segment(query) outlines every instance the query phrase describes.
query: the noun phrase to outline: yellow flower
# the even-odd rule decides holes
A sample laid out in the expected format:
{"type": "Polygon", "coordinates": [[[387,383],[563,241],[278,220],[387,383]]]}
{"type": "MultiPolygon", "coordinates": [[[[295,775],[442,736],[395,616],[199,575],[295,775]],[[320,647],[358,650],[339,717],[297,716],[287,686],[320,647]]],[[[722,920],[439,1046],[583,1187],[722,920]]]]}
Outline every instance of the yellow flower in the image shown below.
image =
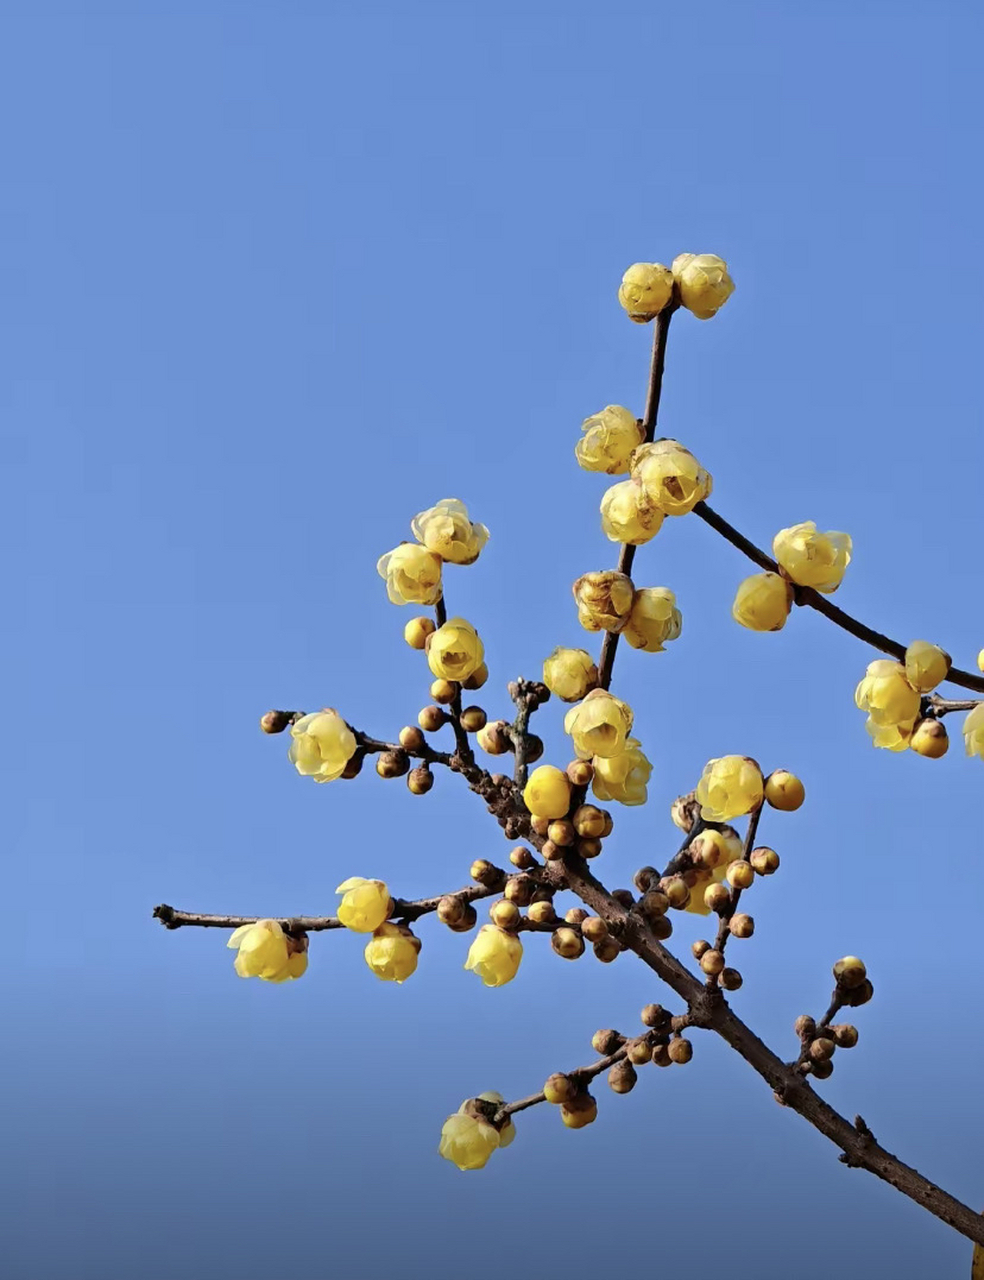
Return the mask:
{"type": "Polygon", "coordinates": [[[454,618],[449,620],[434,633],[427,643],[428,664],[433,675],[438,678],[458,682],[465,681],[483,666],[484,646],[473,626],[462,618],[454,618]]]}
{"type": "Polygon", "coordinates": [[[727,263],[716,255],[683,253],[675,258],[672,265],[672,274],[676,282],[681,303],[699,319],[708,319],[714,316],[733,293],[735,286],[727,270],[727,263]]]}
{"type": "Polygon", "coordinates": [[[664,642],[669,642],[679,637],[682,626],[682,616],[676,605],[674,592],[667,588],[641,588],[635,591],[629,617],[623,631],[624,637],[632,647],[651,652],[663,651],[664,642]]]}
{"type": "Polygon", "coordinates": [[[815,522],[807,521],[779,531],[773,540],[773,552],[779,565],[793,582],[829,594],[837,589],[851,560],[852,540],[847,533],[833,531],[825,533],[817,531],[815,522]]]}
{"type": "Polygon", "coordinates": [[[659,530],[664,518],[664,512],[652,503],[639,481],[630,479],[611,486],[603,496],[600,509],[603,533],[612,541],[634,545],[640,545],[649,541],[659,530]]]}
{"type": "Polygon", "coordinates": [[[580,700],[596,685],[598,678],[597,667],[589,654],[581,649],[556,647],[543,664],[543,680],[552,693],[565,702],[574,702],[580,700]]]}
{"type": "Polygon", "coordinates": [[[909,747],[915,723],[914,719],[896,724],[892,723],[880,724],[875,721],[869,716],[866,720],[865,727],[871,737],[874,746],[896,752],[903,751],[909,747]]]}
{"type": "Polygon", "coordinates": [[[644,433],[641,425],[629,409],[622,406],[609,405],[599,412],[585,419],[582,424],[583,437],[574,448],[578,463],[585,470],[614,475],[628,472],[631,453],[643,441],[644,433]]]}
{"type": "Polygon", "coordinates": [[[640,482],[649,500],[669,516],[681,516],[690,512],[697,503],[707,497],[712,491],[712,478],[690,451],[673,439],[662,439],[641,446],[633,452],[630,466],[631,476],[640,482]]]}
{"type": "Polygon", "coordinates": [[[387,885],[380,880],[351,877],[338,886],[336,892],[344,895],[338,909],[338,918],[345,927],[356,932],[372,933],[386,920],[392,909],[392,901],[387,885]]]}
{"type": "Polygon", "coordinates": [[[671,271],[661,263],[636,263],[628,268],[623,276],[618,295],[619,302],[634,322],[643,323],[649,321],[665,307],[672,297],[674,280],[671,271]]]}
{"type": "Polygon", "coordinates": [[[446,1120],[442,1128],[439,1154],[462,1170],[482,1169],[492,1154],[500,1145],[500,1135],[493,1125],[483,1120],[459,1112],[446,1120]]]}
{"type": "Polygon", "coordinates": [[[984,760],[984,703],[981,703],[968,713],[963,725],[963,733],[966,751],[969,756],[977,756],[984,760]]]}
{"type": "Polygon", "coordinates": [[[980,671],[984,674],[984,649],[981,649],[978,654],[977,660],[977,664],[980,671]]]}
{"type": "Polygon", "coordinates": [[[381,980],[401,983],[414,973],[417,967],[420,943],[409,931],[395,924],[385,921],[375,929],[365,949],[365,959],[370,968],[381,980]]]}
{"type": "Polygon", "coordinates": [[[626,739],[623,750],[613,757],[595,757],[592,789],[596,798],[603,801],[616,801],[628,806],[644,804],[647,799],[647,786],[652,770],[652,765],[643,752],[637,739],[631,737],[626,739]]]}
{"type": "Polygon", "coordinates": [[[489,924],[481,927],[470,947],[464,968],[475,972],[487,987],[498,987],[506,984],[516,976],[522,958],[523,948],[520,939],[514,934],[509,933],[495,925],[489,924]]]}
{"type": "MultiPolygon", "coordinates": [[[[516,1135],[515,1125],[510,1115],[499,1130],[499,1149],[504,1148],[511,1144],[516,1135]]],[[[494,1091],[488,1091],[477,1095],[478,1100],[495,1103],[500,1107],[505,1101],[502,1094],[494,1091]]],[[[458,1111],[462,1111],[467,1105],[467,1101],[458,1111]]]]}
{"type": "Polygon", "coordinates": [[[909,730],[920,712],[921,696],[907,683],[905,667],[900,663],[889,659],[879,659],[871,662],[866,669],[866,674],[856,687],[855,702],[859,709],[868,712],[873,724],[880,726],[895,726],[908,725],[909,730]]]}
{"type": "Polygon", "coordinates": [[[951,664],[950,656],[939,647],[928,642],[916,640],[907,647],[904,658],[905,678],[912,688],[921,693],[929,693],[946,678],[951,664]]]}
{"type": "Polygon", "coordinates": [[[534,816],[550,819],[558,819],[566,816],[570,803],[570,782],[565,773],[553,766],[543,764],[531,772],[523,793],[523,798],[527,808],[534,816]]]}
{"type": "Polygon", "coordinates": [[[415,603],[425,605],[436,604],[442,595],[441,570],[442,561],[439,556],[416,543],[403,541],[397,548],[381,557],[377,564],[377,571],[386,581],[388,598],[395,604],[415,603]]]}
{"type": "Polygon", "coordinates": [[[472,522],[468,516],[467,506],[458,499],[445,498],[431,508],[418,514],[411,523],[411,532],[425,548],[445,561],[461,565],[467,565],[475,562],[488,539],[490,533],[484,525],[472,522]]]}
{"type": "Polygon", "coordinates": [[[634,593],[632,581],[627,575],[614,571],[584,573],[573,585],[573,591],[577,605],[579,621],[584,628],[590,631],[605,630],[611,632],[621,631],[627,621],[634,593]]]}
{"type": "Polygon", "coordinates": [[[241,926],[234,931],[227,943],[227,947],[239,949],[234,964],[235,972],[242,977],[258,977],[266,981],[279,982],[301,976],[307,966],[307,940],[288,938],[278,920],[262,918],[254,923],[241,926]]]}
{"type": "Polygon", "coordinates": [[[748,757],[731,755],[711,760],[705,765],[701,779],[696,789],[696,797],[701,806],[701,815],[706,821],[725,822],[752,811],[762,803],[764,792],[764,782],[758,765],[748,757]]]}
{"type": "Polygon", "coordinates": [[[582,759],[589,759],[594,756],[607,757],[616,756],[624,749],[626,738],[633,725],[633,713],[629,706],[606,690],[596,689],[587,695],[582,702],[571,708],[565,715],[564,730],[572,737],[576,753],[582,759]]]}
{"type": "Polygon", "coordinates": [[[287,755],[302,776],[309,776],[322,783],[339,778],[357,749],[356,738],[344,719],[331,708],[304,716],[291,726],[292,741],[287,755]]]}
{"type": "Polygon", "coordinates": [[[765,572],[747,577],[739,585],[732,608],[732,614],[735,620],[743,626],[754,631],[765,632],[782,630],[789,614],[792,601],[792,590],[787,580],[777,573],[765,572]]]}

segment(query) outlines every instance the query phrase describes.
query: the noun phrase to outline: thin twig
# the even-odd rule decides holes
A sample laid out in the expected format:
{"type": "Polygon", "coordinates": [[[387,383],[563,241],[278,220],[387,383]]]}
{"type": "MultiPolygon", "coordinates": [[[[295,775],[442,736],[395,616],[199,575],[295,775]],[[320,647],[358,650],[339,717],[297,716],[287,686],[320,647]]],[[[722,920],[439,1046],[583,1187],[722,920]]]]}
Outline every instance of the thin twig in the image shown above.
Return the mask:
{"type": "MultiPolygon", "coordinates": [[[[594,1063],[563,1073],[579,1082],[585,1082],[593,1078],[625,1058],[628,1047],[624,1045],[612,1054],[597,1060],[594,1063]]],[[[547,1101],[543,1091],[501,1106],[495,1116],[495,1122],[500,1122],[511,1115],[547,1101]]]]}

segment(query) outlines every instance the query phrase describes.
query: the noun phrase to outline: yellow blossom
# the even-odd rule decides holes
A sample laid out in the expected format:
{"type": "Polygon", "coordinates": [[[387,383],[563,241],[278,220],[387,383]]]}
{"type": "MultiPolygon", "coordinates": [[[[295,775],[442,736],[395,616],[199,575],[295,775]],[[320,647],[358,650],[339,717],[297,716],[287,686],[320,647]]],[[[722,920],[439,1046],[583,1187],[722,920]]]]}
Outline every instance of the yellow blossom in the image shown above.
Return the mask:
{"type": "Polygon", "coordinates": [[[506,984],[516,976],[522,958],[523,948],[519,937],[500,928],[492,923],[481,927],[470,947],[464,968],[476,973],[487,987],[498,987],[506,984]]]}
{"type": "Polygon", "coordinates": [[[732,608],[732,615],[737,622],[750,630],[762,632],[778,631],[782,629],[788,617],[792,601],[792,590],[787,580],[777,573],[765,572],[747,577],[739,585],[732,608]]]}
{"type": "Polygon", "coordinates": [[[640,588],[634,592],[633,601],[628,620],[623,630],[624,637],[632,647],[650,652],[663,651],[664,644],[679,637],[682,626],[682,616],[676,605],[674,592],[667,588],[640,588]]]}
{"type": "MultiPolygon", "coordinates": [[[[516,1135],[515,1125],[510,1115],[499,1129],[499,1149],[504,1148],[511,1144],[516,1135]]],[[[491,1102],[500,1106],[506,1102],[502,1094],[494,1091],[489,1091],[476,1095],[479,1101],[491,1102]]]]}
{"type": "Polygon", "coordinates": [[[558,819],[566,816],[570,803],[570,782],[565,773],[553,766],[543,764],[531,772],[523,792],[523,798],[527,808],[534,816],[550,819],[558,819]]]}
{"type": "Polygon", "coordinates": [[[705,766],[696,790],[696,798],[701,806],[701,815],[706,821],[725,822],[752,811],[763,802],[764,784],[761,772],[756,762],[745,756],[731,755],[710,760],[705,766]]]}
{"type": "Polygon", "coordinates": [[[638,740],[630,737],[626,739],[623,750],[613,757],[595,757],[592,784],[592,790],[596,798],[603,801],[614,801],[630,806],[644,804],[647,799],[647,786],[652,770],[652,765],[643,752],[638,740]]]}
{"type": "Polygon", "coordinates": [[[595,689],[565,714],[564,731],[571,735],[577,755],[582,759],[616,756],[624,749],[626,738],[633,725],[633,713],[629,706],[606,690],[595,689]]]}
{"type": "Polygon", "coordinates": [[[484,658],[484,646],[473,626],[462,618],[453,618],[444,623],[430,638],[427,644],[428,664],[433,675],[438,678],[462,683],[480,669],[484,658]]]}
{"type": "Polygon", "coordinates": [[[577,605],[579,621],[584,628],[590,631],[604,630],[618,633],[625,626],[632,603],[634,591],[631,579],[625,574],[615,571],[603,571],[584,574],[573,583],[573,591],[577,605]]]}
{"type": "Polygon", "coordinates": [[[584,470],[614,475],[628,472],[631,453],[643,441],[644,433],[641,425],[629,409],[622,406],[609,405],[599,412],[585,419],[582,424],[583,435],[575,447],[576,459],[584,470]]]}
{"type": "Polygon", "coordinates": [[[233,966],[240,977],[258,977],[266,981],[280,982],[301,976],[307,967],[306,940],[290,938],[276,919],[260,919],[254,923],[241,926],[235,930],[227,942],[227,947],[239,949],[233,966]]]}
{"type": "Polygon", "coordinates": [[[392,908],[392,900],[387,886],[383,881],[352,876],[337,887],[336,892],[344,895],[338,909],[338,918],[345,927],[356,932],[372,933],[388,918],[392,908]]]}
{"type": "Polygon", "coordinates": [[[401,983],[415,972],[418,961],[419,942],[409,931],[395,924],[385,921],[374,930],[373,936],[367,944],[364,954],[369,967],[381,980],[401,983]]]}
{"type": "Polygon", "coordinates": [[[720,831],[710,829],[702,832],[700,838],[709,848],[710,857],[716,860],[713,866],[705,865],[693,871],[685,873],[685,879],[690,890],[690,898],[685,909],[689,913],[705,916],[711,913],[704,900],[704,893],[711,884],[722,883],[726,878],[728,867],[743,855],[743,842],[733,828],[727,827],[720,831]]]}
{"type": "Polygon", "coordinates": [[[300,775],[313,777],[317,782],[326,782],[339,778],[358,748],[355,735],[337,711],[329,708],[302,717],[292,725],[290,731],[292,739],[288,755],[300,775]]]}
{"type": "Polygon", "coordinates": [[[764,792],[767,803],[779,811],[796,811],[805,801],[805,788],[801,779],[787,770],[779,769],[770,774],[766,779],[764,792]]]}
{"type": "Polygon", "coordinates": [[[963,725],[963,733],[966,751],[969,756],[977,756],[984,760],[984,703],[981,703],[968,713],[963,725]]]}
{"type": "Polygon", "coordinates": [[[684,253],[676,257],[672,264],[672,273],[676,282],[681,303],[699,319],[708,319],[714,316],[733,293],[735,286],[727,270],[727,263],[717,255],[684,253]]]}
{"type": "Polygon", "coordinates": [[[500,1135],[493,1125],[484,1120],[459,1112],[446,1120],[442,1128],[439,1154],[462,1170],[482,1169],[492,1154],[500,1145],[500,1135]]]}
{"type": "Polygon", "coordinates": [[[388,598],[395,604],[415,603],[425,605],[433,605],[442,598],[441,570],[442,562],[440,557],[417,543],[403,542],[392,551],[382,556],[377,563],[377,571],[386,581],[388,598]]]}
{"type": "Polygon", "coordinates": [[[634,451],[630,465],[631,476],[640,482],[649,500],[669,516],[681,516],[690,512],[697,503],[709,496],[712,490],[712,478],[690,451],[673,439],[662,439],[641,446],[634,451]]]}
{"type": "Polygon", "coordinates": [[[636,263],[628,268],[623,276],[618,295],[619,302],[634,322],[643,323],[649,321],[665,307],[672,297],[674,280],[670,269],[659,263],[636,263]]]}
{"type": "Polygon", "coordinates": [[[628,479],[612,486],[604,493],[600,507],[602,530],[611,541],[634,545],[646,544],[659,530],[665,515],[649,498],[639,481],[628,479]]]}
{"type": "Polygon", "coordinates": [[[881,726],[896,726],[907,725],[910,730],[920,710],[921,696],[907,683],[905,667],[901,663],[888,659],[876,659],[868,665],[865,676],[856,687],[855,702],[859,709],[868,712],[873,724],[881,726]]]}
{"type": "Polygon", "coordinates": [[[543,680],[552,693],[565,702],[574,702],[580,700],[597,684],[599,670],[586,650],[556,647],[543,664],[543,680]]]}
{"type": "Polygon", "coordinates": [[[459,499],[445,498],[432,507],[418,514],[412,521],[411,531],[421,544],[444,561],[467,566],[475,561],[488,540],[489,531],[483,524],[473,523],[469,518],[467,508],[459,499]]]}
{"type": "Polygon", "coordinates": [[[833,531],[824,533],[817,530],[815,522],[807,521],[779,531],[773,540],[773,552],[779,565],[793,582],[829,594],[837,589],[851,560],[852,540],[847,533],[833,531]]]}
{"type": "Polygon", "coordinates": [[[865,727],[870,736],[875,747],[889,750],[895,752],[906,750],[909,746],[915,723],[914,719],[897,724],[893,723],[880,724],[870,716],[866,719],[865,727]]]}
{"type": "Polygon", "coordinates": [[[928,642],[918,640],[911,643],[906,650],[904,660],[905,677],[910,686],[919,693],[929,693],[946,678],[951,662],[949,655],[939,647],[928,642]]]}

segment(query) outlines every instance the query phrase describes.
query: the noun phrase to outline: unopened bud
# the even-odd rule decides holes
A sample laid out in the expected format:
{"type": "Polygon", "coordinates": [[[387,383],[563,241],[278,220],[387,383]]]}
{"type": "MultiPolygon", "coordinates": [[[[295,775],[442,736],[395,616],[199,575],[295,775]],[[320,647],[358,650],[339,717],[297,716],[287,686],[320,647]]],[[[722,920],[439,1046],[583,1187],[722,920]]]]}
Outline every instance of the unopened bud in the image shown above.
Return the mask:
{"type": "Polygon", "coordinates": [[[574,760],[567,767],[566,771],[569,781],[575,786],[586,787],[591,783],[594,773],[593,765],[590,761],[582,760],[574,760]]]}
{"type": "Polygon", "coordinates": [[[407,777],[407,785],[412,794],[419,795],[425,794],[432,789],[434,782],[433,774],[427,765],[423,765],[410,771],[407,777]]]}
{"type": "Polygon", "coordinates": [[[444,679],[435,679],[430,686],[430,694],[436,703],[447,705],[451,703],[457,695],[458,687],[455,683],[444,679]]]}
{"type": "Polygon", "coordinates": [[[438,731],[447,721],[448,717],[441,707],[433,705],[422,708],[418,715],[418,725],[425,732],[429,733],[438,731]]]}
{"type": "Polygon", "coordinates": [[[831,1038],[825,1036],[821,1036],[811,1041],[808,1047],[807,1052],[810,1059],[814,1062],[831,1058],[836,1048],[835,1041],[831,1038]]]}
{"type": "Polygon", "coordinates": [[[666,1025],[670,1020],[671,1015],[664,1007],[656,1003],[649,1003],[642,1008],[640,1016],[643,1025],[651,1029],[657,1029],[666,1025]]]}
{"type": "Polygon", "coordinates": [[[460,897],[453,895],[446,895],[440,899],[437,908],[437,916],[442,923],[451,926],[458,924],[466,913],[467,904],[460,897]]]}
{"type": "Polygon", "coordinates": [[[597,959],[603,963],[609,963],[615,960],[621,952],[621,946],[613,936],[609,935],[592,944],[593,950],[597,959]]]}
{"type": "Polygon", "coordinates": [[[575,850],[582,858],[591,859],[600,855],[603,847],[601,839],[582,838],[578,840],[575,846],[575,850]]]}
{"type": "Polygon", "coordinates": [[[749,861],[755,872],[762,876],[773,874],[779,867],[779,856],[772,848],[761,847],[752,851],[749,861]]]}
{"type": "Polygon", "coordinates": [[[750,863],[743,860],[738,860],[727,866],[726,876],[729,883],[734,889],[744,890],[750,888],[754,880],[754,869],[750,863]]]}
{"type": "Polygon", "coordinates": [[[472,879],[486,887],[496,889],[503,883],[505,878],[505,873],[499,868],[486,859],[477,859],[471,864],[470,875],[472,879]]]}
{"type": "Polygon", "coordinates": [[[408,751],[418,751],[423,749],[425,745],[425,740],[422,730],[416,726],[406,726],[400,730],[399,739],[400,744],[408,751]]]}
{"type": "Polygon", "coordinates": [[[497,720],[488,723],[477,733],[477,743],[485,753],[491,755],[503,755],[512,748],[512,742],[507,730],[508,726],[504,720],[497,720]]]}
{"type": "MultiPolygon", "coordinates": [[[[630,1092],[637,1082],[637,1074],[632,1064],[625,1059],[613,1065],[607,1076],[608,1083],[612,1090],[620,1095],[630,1092]]],[[[647,1046],[645,1061],[649,1061],[650,1053],[647,1046]]]]}
{"type": "Polygon", "coordinates": [[[743,985],[743,978],[740,972],[736,969],[729,967],[725,967],[719,976],[719,983],[725,990],[732,991],[738,990],[743,985]]]}
{"type": "Polygon", "coordinates": [[[293,721],[294,713],[283,710],[270,710],[261,717],[260,726],[263,732],[267,734],[277,734],[283,732],[293,721]]]}
{"type": "Polygon", "coordinates": [[[571,928],[561,927],[551,935],[551,945],[556,954],[565,959],[574,960],[583,955],[585,945],[580,933],[571,928]]]}
{"type": "Polygon", "coordinates": [[[852,1048],[856,1046],[858,1042],[858,1033],[857,1028],[850,1024],[840,1024],[830,1027],[829,1029],[838,1047],[846,1049],[852,1048]]]}
{"type": "Polygon", "coordinates": [[[686,1064],[692,1059],[693,1053],[692,1043],[688,1040],[682,1037],[676,1037],[670,1041],[668,1048],[668,1054],[672,1062],[678,1064],[686,1064]]]}
{"type": "Polygon", "coordinates": [[[529,907],[527,912],[528,918],[536,923],[548,923],[556,920],[556,913],[552,904],[548,901],[534,901],[529,907]]]}
{"type": "Polygon", "coordinates": [[[866,968],[863,962],[856,956],[846,956],[837,961],[833,967],[833,975],[838,986],[848,990],[859,987],[866,977],[866,968]]]}
{"type": "Polygon", "coordinates": [[[476,733],[485,727],[487,720],[486,712],[480,707],[476,706],[469,706],[462,711],[460,721],[462,728],[469,733],[476,733]]]}
{"type": "Polygon", "coordinates": [[[479,689],[486,683],[489,673],[486,665],[483,662],[478,669],[470,676],[462,682],[462,688],[469,691],[473,691],[479,689]]]}
{"type": "Polygon", "coordinates": [[[692,830],[699,812],[699,807],[696,802],[695,793],[691,792],[678,798],[671,804],[671,818],[674,824],[683,832],[688,833],[692,830]]]}
{"type": "Polygon", "coordinates": [[[573,824],[565,820],[554,820],[549,824],[547,835],[552,842],[562,847],[571,847],[578,837],[573,824]]]}
{"type": "Polygon", "coordinates": [[[600,941],[608,935],[608,927],[605,921],[599,917],[589,917],[581,923],[581,934],[586,941],[594,943],[600,941]]]}
{"type": "Polygon", "coordinates": [[[744,913],[740,913],[733,916],[729,922],[729,929],[732,935],[740,939],[746,939],[752,936],[754,932],[754,918],[744,913]]]}
{"type": "Polygon", "coordinates": [[[625,1037],[613,1029],[602,1029],[595,1032],[590,1043],[595,1052],[602,1056],[609,1056],[625,1043],[625,1037]]]}
{"type": "Polygon", "coordinates": [[[380,753],[376,761],[376,770],[378,775],[386,780],[405,775],[408,771],[410,766],[409,756],[402,750],[395,750],[380,753]]]}
{"type": "Polygon", "coordinates": [[[720,973],[725,966],[724,956],[722,952],[716,949],[712,948],[702,955],[700,959],[700,966],[704,973],[710,976],[714,976],[720,973]]]}
{"type": "Polygon", "coordinates": [[[512,876],[507,880],[504,891],[505,897],[520,907],[528,906],[531,902],[537,885],[528,875],[512,876]]]}

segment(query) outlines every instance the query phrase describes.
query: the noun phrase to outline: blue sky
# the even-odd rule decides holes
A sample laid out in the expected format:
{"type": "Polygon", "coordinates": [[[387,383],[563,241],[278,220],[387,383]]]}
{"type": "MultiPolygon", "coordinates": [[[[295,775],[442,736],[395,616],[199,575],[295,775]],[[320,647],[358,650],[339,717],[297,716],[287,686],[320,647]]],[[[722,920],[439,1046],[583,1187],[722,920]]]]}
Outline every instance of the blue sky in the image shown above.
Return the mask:
{"type": "MultiPolygon", "coordinates": [[[[35,7],[0,21],[0,326],[2,330],[0,563],[6,585],[5,910],[4,1091],[9,1107],[0,1228],[10,1280],[226,1279],[298,1266],[356,1277],[552,1274],[563,1257],[696,1274],[823,1277],[834,1249],[840,1278],[965,1275],[967,1243],[837,1155],[721,1046],[698,1038],[690,1067],[645,1075],[627,1098],[601,1087],[599,1123],[570,1134],[545,1107],[520,1117],[518,1140],[481,1174],[462,1175],[434,1154],[442,1118],[473,1092],[530,1093],[552,1071],[587,1061],[596,1027],[634,1028],[641,1005],[662,995],[639,964],[564,963],[532,939],[516,982],[490,992],[461,967],[468,941],[428,922],[418,975],[401,989],[374,980],[352,935],[314,939],[308,976],[284,988],[236,979],[219,933],[166,933],[149,918],[152,905],[271,914],[330,911],[345,875],[379,875],[406,897],[463,885],[471,859],[507,851],[480,804],[447,776],[422,800],[374,776],[323,788],[300,779],[255,722],[268,706],[336,706],[360,728],[392,735],[426,702],[427,677],[374,568],[417,511],[446,494],[464,498],[493,535],[477,566],[447,573],[448,606],[477,623],[489,651],[488,711],[506,710],[504,685],[560,643],[581,643],[569,583],[615,559],[597,524],[603,479],[578,471],[572,453],[582,418],[611,401],[642,409],[650,332],[626,322],[614,298],[625,265],[693,249],[727,257],[738,292],[713,323],[673,322],[661,422],[714,472],[714,505],[760,543],[802,518],[853,533],[856,554],[837,602],[902,639],[937,639],[966,667],[984,642],[980,585],[981,345],[980,11],[971,4],[721,4],[471,8],[404,6],[397,13],[315,5],[35,7]]],[[[803,811],[766,818],[761,836],[782,853],[782,872],[750,894],[757,935],[739,947],[746,983],[733,1004],[781,1052],[793,1054],[792,1019],[824,1007],[832,960],[849,951],[866,958],[878,995],[857,1017],[862,1041],[820,1088],[843,1111],[863,1114],[881,1141],[970,1203],[980,1203],[979,833],[983,772],[955,746],[941,763],[872,751],[851,694],[871,654],[818,616],[797,614],[780,636],[740,632],[728,610],[747,563],[696,519],[672,520],[637,558],[637,582],[675,588],[684,634],[665,654],[620,653],[614,688],[631,701],[654,768],[649,807],[621,814],[598,873],[613,886],[675,846],[667,808],[711,756],[737,751],[798,770],[809,788],[803,811]]],[[[538,717],[552,757],[564,759],[560,706],[538,717]]]]}

